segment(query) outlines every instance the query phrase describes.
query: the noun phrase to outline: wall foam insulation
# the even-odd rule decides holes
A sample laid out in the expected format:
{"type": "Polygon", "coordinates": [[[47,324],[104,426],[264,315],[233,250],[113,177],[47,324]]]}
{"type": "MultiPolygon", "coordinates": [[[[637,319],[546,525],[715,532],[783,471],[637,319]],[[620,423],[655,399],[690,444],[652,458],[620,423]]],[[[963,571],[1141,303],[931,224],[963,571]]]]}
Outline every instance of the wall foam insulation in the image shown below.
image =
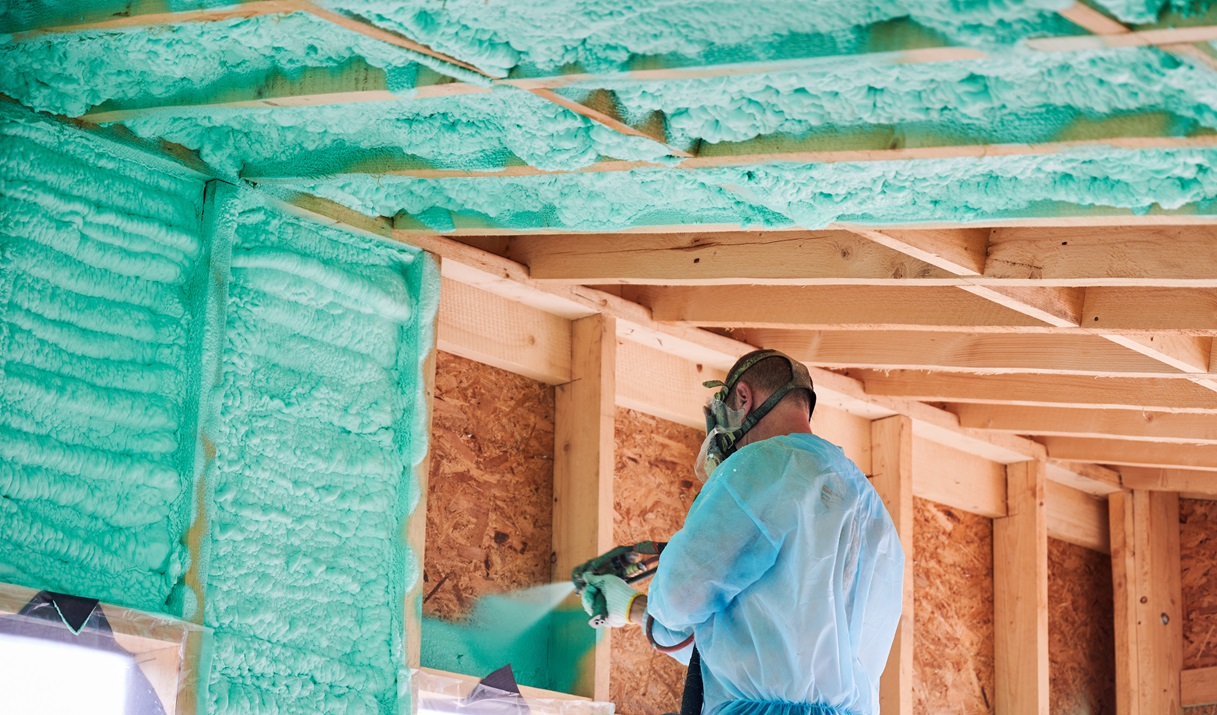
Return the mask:
{"type": "Polygon", "coordinates": [[[427,450],[423,363],[432,348],[439,281],[435,263],[414,249],[321,226],[280,210],[251,191],[176,175],[150,158],[10,107],[0,108],[0,498],[0,581],[63,591],[202,621],[214,630],[210,713],[283,712],[389,713],[404,709],[404,598],[421,570],[405,541],[405,519],[419,498],[414,471],[427,450]],[[188,581],[205,584],[201,615],[188,581]]]}

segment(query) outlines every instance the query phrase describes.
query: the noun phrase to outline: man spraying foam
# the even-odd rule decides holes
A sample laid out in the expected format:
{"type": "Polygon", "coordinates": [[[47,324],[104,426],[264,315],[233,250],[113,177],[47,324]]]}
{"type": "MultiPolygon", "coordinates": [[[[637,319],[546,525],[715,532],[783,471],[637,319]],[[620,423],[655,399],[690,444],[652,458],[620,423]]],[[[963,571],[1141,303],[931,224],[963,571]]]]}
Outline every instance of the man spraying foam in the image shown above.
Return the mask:
{"type": "Polygon", "coordinates": [[[880,499],[861,471],[834,445],[812,434],[809,421],[817,399],[805,366],[778,351],[765,350],[744,355],[729,372],[725,383],[706,383],[721,388],[707,404],[707,434],[695,470],[706,480],[681,529],[664,548],[647,598],[614,574],[587,574],[583,598],[589,613],[602,609],[592,624],[612,627],[645,623],[651,642],[664,650],[693,638],[672,654],[686,664],[695,654],[690,679],[701,676],[705,695],[700,711],[705,715],[876,715],[879,711],[878,688],[900,615],[904,557],[895,528],[880,499]]]}

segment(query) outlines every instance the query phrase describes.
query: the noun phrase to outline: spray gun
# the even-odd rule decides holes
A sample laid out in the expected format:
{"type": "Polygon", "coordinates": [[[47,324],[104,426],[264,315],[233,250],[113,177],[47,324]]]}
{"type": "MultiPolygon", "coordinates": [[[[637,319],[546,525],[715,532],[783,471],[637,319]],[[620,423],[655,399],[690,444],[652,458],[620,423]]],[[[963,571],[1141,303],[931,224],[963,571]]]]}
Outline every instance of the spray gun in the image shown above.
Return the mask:
{"type": "MultiPolygon", "coordinates": [[[[572,581],[578,594],[582,596],[589,575],[616,575],[630,585],[654,576],[662,552],[666,546],[666,542],[646,541],[631,545],[617,547],[576,567],[572,572],[572,581]]],[[[653,637],[653,619],[648,615],[645,631],[651,645],[662,652],[675,652],[688,646],[694,640],[692,635],[676,645],[665,646],[656,642],[653,637]]],[[[593,626],[607,618],[607,604],[603,596],[597,592],[593,605],[593,626]]]]}

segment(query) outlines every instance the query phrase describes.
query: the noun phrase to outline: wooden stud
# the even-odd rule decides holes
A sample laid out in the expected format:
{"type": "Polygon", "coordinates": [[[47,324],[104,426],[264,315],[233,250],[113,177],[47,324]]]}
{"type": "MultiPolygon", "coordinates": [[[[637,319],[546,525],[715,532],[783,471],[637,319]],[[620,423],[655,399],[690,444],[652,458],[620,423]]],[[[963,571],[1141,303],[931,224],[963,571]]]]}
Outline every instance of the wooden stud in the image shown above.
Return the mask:
{"type": "Polygon", "coordinates": [[[1048,529],[1049,536],[1102,553],[1110,553],[1110,541],[1106,499],[1049,480],[1046,487],[1046,498],[1048,529]]]}
{"type": "Polygon", "coordinates": [[[959,417],[961,425],[965,427],[1019,434],[1076,437],[1115,437],[1126,440],[1178,443],[1217,443],[1217,420],[1212,415],[1188,414],[1142,410],[1120,410],[1016,406],[981,404],[956,404],[948,408],[959,417]]]}
{"type": "Polygon", "coordinates": [[[882,500],[894,524],[904,552],[905,566],[902,599],[902,612],[888,660],[880,681],[880,709],[884,714],[911,715],[913,710],[913,635],[914,614],[913,581],[914,546],[913,535],[913,430],[911,420],[903,414],[871,422],[872,484],[882,500]]]}
{"type": "Polygon", "coordinates": [[[1132,490],[1109,495],[1115,604],[1117,715],[1157,715],[1180,712],[1181,704],[1182,648],[1182,609],[1178,494],[1132,490]]]}
{"type": "Polygon", "coordinates": [[[996,679],[995,710],[1004,715],[1048,715],[1049,705],[1047,522],[1046,515],[1046,469],[1043,462],[1035,461],[1012,464],[1007,467],[1008,497],[1008,515],[994,520],[994,566],[995,663],[996,679]]]}
{"type": "MultiPolygon", "coordinates": [[[[566,582],[575,566],[612,548],[613,504],[616,336],[615,319],[608,316],[596,315],[571,322],[571,382],[556,387],[553,537],[554,562],[553,579],[566,582]]],[[[576,694],[589,696],[596,700],[608,700],[609,635],[607,631],[602,634],[587,668],[582,672],[576,694]]],[[[551,658],[560,661],[573,657],[562,649],[560,640],[551,640],[551,658]]]]}
{"type": "Polygon", "coordinates": [[[1087,377],[1061,375],[996,375],[979,379],[970,375],[899,370],[884,371],[850,370],[849,374],[862,380],[869,394],[899,397],[922,401],[1126,409],[1145,409],[1197,414],[1217,413],[1217,394],[1188,380],[1155,378],[1087,377]]]}

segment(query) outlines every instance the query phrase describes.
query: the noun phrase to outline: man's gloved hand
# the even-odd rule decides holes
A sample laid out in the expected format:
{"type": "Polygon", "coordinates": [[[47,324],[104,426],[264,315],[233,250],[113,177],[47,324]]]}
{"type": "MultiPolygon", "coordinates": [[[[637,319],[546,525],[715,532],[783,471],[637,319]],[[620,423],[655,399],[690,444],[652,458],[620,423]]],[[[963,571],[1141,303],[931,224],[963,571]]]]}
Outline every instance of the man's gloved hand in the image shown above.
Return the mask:
{"type": "Polygon", "coordinates": [[[582,595],[583,606],[592,618],[588,623],[594,627],[620,627],[629,623],[629,614],[632,603],[641,594],[628,585],[625,581],[614,575],[590,575],[586,577],[587,584],[582,595]]]}

